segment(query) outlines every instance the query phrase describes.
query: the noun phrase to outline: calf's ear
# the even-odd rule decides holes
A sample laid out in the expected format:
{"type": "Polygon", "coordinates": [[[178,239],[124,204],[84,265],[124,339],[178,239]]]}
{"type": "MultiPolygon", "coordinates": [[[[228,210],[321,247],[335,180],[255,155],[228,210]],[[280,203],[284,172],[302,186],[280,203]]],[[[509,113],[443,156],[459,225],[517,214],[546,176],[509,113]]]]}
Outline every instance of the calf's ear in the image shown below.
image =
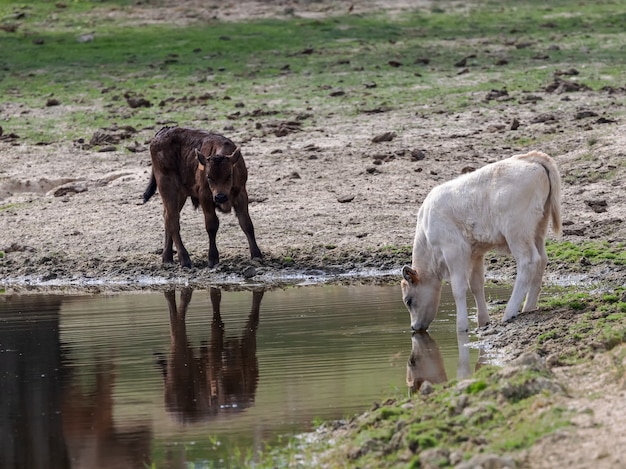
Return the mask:
{"type": "Polygon", "coordinates": [[[233,164],[234,164],[238,161],[241,156],[240,147],[236,147],[236,148],[233,152],[229,157],[232,163],[233,164]]]}
{"type": "Polygon", "coordinates": [[[199,162],[200,168],[202,170],[203,170],[207,163],[207,159],[205,155],[204,155],[196,148],[195,147],[194,151],[199,162]]]}
{"type": "Polygon", "coordinates": [[[402,270],[402,274],[405,280],[411,284],[415,284],[419,283],[419,277],[416,271],[410,267],[406,265],[405,265],[402,270]]]}

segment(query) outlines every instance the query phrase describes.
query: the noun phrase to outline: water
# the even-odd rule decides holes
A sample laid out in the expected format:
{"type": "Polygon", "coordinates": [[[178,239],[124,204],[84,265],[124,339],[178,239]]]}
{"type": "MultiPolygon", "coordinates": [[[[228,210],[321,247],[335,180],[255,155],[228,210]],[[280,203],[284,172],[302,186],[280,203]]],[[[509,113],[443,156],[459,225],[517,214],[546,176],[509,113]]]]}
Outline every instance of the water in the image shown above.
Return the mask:
{"type": "MultiPolygon", "coordinates": [[[[434,382],[471,374],[479,361],[479,350],[456,342],[454,305],[446,289],[437,319],[431,326],[429,335],[411,336],[409,316],[402,303],[398,286],[323,286],[292,287],[282,290],[227,291],[214,288],[202,290],[179,289],[175,292],[85,296],[0,296],[0,468],[66,468],[145,467],[170,468],[226,466],[228,461],[251,457],[268,443],[277,444],[282,437],[311,430],[315,420],[339,419],[366,410],[385,397],[408,395],[407,376],[416,388],[424,378],[434,382]]],[[[508,291],[487,291],[490,298],[507,298],[508,291]]],[[[460,336],[462,343],[472,338],[460,336]]]]}

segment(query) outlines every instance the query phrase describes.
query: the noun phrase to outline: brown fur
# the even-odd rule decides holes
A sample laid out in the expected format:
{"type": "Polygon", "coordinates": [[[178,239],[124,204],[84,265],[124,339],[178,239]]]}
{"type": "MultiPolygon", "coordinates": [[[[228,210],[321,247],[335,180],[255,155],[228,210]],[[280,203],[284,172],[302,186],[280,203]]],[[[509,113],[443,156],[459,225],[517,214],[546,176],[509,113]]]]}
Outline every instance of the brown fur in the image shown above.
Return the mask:
{"type": "Polygon", "coordinates": [[[225,213],[234,208],[238,221],[248,240],[250,253],[253,258],[263,258],[256,242],[253,225],[248,212],[248,195],[246,189],[247,171],[243,157],[237,146],[229,139],[221,135],[198,130],[175,127],[165,127],[157,132],[150,146],[152,165],[152,173],[150,182],[144,193],[144,203],[148,201],[158,188],[163,202],[165,231],[165,245],[162,256],[163,262],[173,262],[173,246],[176,246],[180,263],[184,267],[191,267],[192,263],[180,236],[180,212],[189,196],[195,207],[202,207],[207,232],[209,236],[209,249],[208,262],[210,268],[219,263],[219,255],[216,245],[216,234],[220,224],[215,209],[225,213]]]}
{"type": "Polygon", "coordinates": [[[225,340],[224,325],[222,321],[220,308],[221,292],[219,288],[210,287],[210,297],[213,309],[213,319],[211,329],[211,340],[196,348],[190,344],[187,334],[185,320],[187,309],[192,297],[192,288],[186,287],[181,290],[179,306],[176,306],[175,290],[165,291],[165,297],[168,304],[170,319],[170,349],[169,358],[161,363],[164,377],[165,390],[164,397],[166,409],[180,421],[184,423],[210,420],[221,414],[241,411],[253,405],[259,376],[258,363],[256,355],[256,332],[259,321],[260,304],[264,293],[262,290],[254,291],[250,315],[240,338],[225,340]]]}

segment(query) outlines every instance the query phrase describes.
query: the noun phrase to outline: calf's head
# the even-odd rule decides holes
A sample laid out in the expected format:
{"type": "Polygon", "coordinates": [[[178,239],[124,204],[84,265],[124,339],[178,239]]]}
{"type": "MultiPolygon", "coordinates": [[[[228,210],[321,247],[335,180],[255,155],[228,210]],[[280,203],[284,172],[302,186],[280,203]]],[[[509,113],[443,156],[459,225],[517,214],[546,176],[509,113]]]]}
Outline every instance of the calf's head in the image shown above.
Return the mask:
{"type": "Polygon", "coordinates": [[[239,148],[237,147],[232,154],[228,155],[217,154],[209,156],[203,154],[197,149],[195,150],[200,166],[200,170],[205,172],[207,180],[213,199],[216,204],[226,204],[229,200],[229,195],[232,189],[234,181],[234,168],[241,155],[239,148]]]}
{"type": "Polygon", "coordinates": [[[425,275],[418,275],[417,271],[408,266],[404,266],[402,270],[403,280],[401,281],[402,299],[410,314],[411,322],[411,327],[413,331],[425,331],[434,319],[439,305],[441,290],[441,281],[437,278],[425,275]]]}

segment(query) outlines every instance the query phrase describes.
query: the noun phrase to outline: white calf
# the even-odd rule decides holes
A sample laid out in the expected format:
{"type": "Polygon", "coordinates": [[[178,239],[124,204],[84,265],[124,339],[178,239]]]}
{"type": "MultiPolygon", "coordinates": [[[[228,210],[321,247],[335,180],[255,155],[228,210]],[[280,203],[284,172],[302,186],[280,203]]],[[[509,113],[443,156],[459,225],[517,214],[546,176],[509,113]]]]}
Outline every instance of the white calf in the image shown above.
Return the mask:
{"type": "Polygon", "coordinates": [[[426,330],[435,317],[439,305],[442,280],[450,280],[457,313],[457,331],[468,331],[468,318],[466,296],[468,285],[476,301],[479,328],[486,325],[489,319],[484,292],[484,254],[492,248],[511,253],[517,262],[517,274],[512,294],[506,308],[503,320],[508,321],[516,316],[525,297],[523,311],[535,310],[547,261],[545,242],[549,220],[556,235],[561,232],[560,199],[560,176],[554,160],[546,154],[534,151],[526,154],[513,156],[435,187],[427,196],[418,212],[411,267],[403,266],[402,273],[404,278],[401,283],[403,299],[410,313],[412,330],[426,330]]]}

